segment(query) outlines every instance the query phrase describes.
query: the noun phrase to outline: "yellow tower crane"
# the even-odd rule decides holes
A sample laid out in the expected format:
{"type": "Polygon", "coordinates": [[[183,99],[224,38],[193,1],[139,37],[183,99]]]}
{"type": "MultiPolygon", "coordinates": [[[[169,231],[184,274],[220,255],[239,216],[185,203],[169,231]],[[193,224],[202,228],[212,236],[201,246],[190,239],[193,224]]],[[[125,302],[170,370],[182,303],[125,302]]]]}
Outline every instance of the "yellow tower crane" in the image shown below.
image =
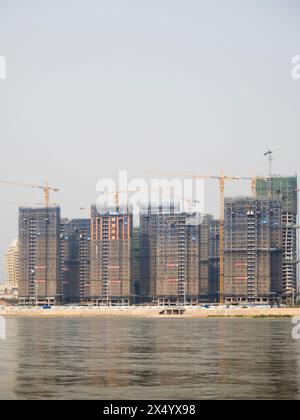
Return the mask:
{"type": "Polygon", "coordinates": [[[224,304],[224,232],[225,210],[225,182],[228,181],[251,180],[251,187],[253,196],[255,196],[256,182],[255,176],[251,177],[228,176],[224,174],[222,169],[220,176],[198,175],[193,174],[173,173],[155,173],[147,172],[147,174],[158,175],[156,176],[167,177],[174,176],[195,179],[210,179],[219,181],[220,196],[220,304],[224,304]]]}
{"type": "MultiPolygon", "coordinates": [[[[122,190],[124,191],[117,190],[119,191],[111,192],[107,192],[101,193],[102,195],[113,196],[114,198],[116,208],[119,208],[120,202],[120,196],[121,194],[130,193],[134,193],[138,192],[135,190],[122,190]]],[[[200,202],[196,200],[184,199],[183,200],[183,201],[188,203],[190,207],[190,210],[192,210],[193,203],[194,204],[200,204],[200,202]]],[[[84,209],[83,207],[82,210],[84,209]]],[[[158,189],[157,191],[159,191],[158,189]]],[[[179,197],[178,198],[179,200],[179,197]]]]}
{"type": "Polygon", "coordinates": [[[55,193],[59,192],[59,189],[55,188],[49,187],[48,181],[46,181],[44,186],[40,186],[22,183],[17,182],[7,181],[0,180],[0,182],[1,184],[17,186],[43,190],[44,193],[45,207],[48,208],[50,203],[50,192],[55,192],[55,193]]]}
{"type": "Polygon", "coordinates": [[[125,190],[119,191],[121,190],[115,190],[117,191],[109,192],[102,192],[100,193],[101,195],[112,196],[114,197],[115,205],[116,209],[118,210],[120,207],[120,196],[121,194],[134,193],[137,191],[135,190],[125,190]]]}

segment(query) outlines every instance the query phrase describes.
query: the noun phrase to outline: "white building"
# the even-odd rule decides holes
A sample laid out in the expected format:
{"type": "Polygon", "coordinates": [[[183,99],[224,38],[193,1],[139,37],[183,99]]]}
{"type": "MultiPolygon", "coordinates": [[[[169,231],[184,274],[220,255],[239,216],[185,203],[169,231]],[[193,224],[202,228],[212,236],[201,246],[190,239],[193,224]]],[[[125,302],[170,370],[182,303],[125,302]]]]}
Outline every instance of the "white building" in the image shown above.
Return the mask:
{"type": "Polygon", "coordinates": [[[8,249],[5,254],[5,269],[6,283],[6,287],[10,289],[17,289],[18,287],[19,268],[18,259],[19,261],[18,252],[18,241],[14,240],[8,249]]]}

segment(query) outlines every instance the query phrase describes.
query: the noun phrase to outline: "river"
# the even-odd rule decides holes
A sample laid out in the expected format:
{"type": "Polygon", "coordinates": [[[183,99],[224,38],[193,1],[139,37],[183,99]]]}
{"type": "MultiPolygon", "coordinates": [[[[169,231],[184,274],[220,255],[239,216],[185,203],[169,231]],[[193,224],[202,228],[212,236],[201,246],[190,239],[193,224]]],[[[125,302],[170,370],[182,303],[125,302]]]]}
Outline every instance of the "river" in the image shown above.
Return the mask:
{"type": "Polygon", "coordinates": [[[126,319],[92,318],[76,319],[8,318],[6,322],[7,340],[0,340],[0,399],[7,399],[261,399],[300,399],[300,341],[293,340],[291,334],[293,326],[290,319],[126,319]]]}

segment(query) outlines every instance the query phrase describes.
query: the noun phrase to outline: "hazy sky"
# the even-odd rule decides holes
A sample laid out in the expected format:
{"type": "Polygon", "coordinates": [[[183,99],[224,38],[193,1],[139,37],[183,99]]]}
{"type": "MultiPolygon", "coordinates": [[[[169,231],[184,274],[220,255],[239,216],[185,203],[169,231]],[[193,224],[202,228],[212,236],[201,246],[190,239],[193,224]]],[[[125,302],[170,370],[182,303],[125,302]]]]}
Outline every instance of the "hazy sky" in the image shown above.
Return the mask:
{"type": "MultiPolygon", "coordinates": [[[[119,169],[127,169],[131,177],[142,177],[145,171],[162,171],[216,174],[223,168],[229,174],[238,175],[265,174],[268,168],[263,156],[267,148],[281,146],[274,162],[274,172],[285,174],[298,173],[300,157],[300,82],[291,78],[291,57],[300,54],[300,0],[42,0],[0,0],[0,52],[7,60],[7,80],[0,80],[0,178],[39,184],[48,178],[51,184],[62,189],[54,201],[61,203],[64,216],[72,217],[88,215],[80,209],[96,199],[95,185],[100,178],[114,176],[119,169]]],[[[28,189],[0,185],[1,197],[1,229],[0,256],[17,234],[17,208],[20,203],[34,204],[43,202],[43,193],[28,189]]],[[[207,185],[206,210],[217,213],[218,199],[217,183],[211,182],[207,185]]],[[[245,183],[227,189],[229,194],[247,192],[251,188],[245,183]]],[[[0,260],[0,280],[4,271],[0,260]]]]}

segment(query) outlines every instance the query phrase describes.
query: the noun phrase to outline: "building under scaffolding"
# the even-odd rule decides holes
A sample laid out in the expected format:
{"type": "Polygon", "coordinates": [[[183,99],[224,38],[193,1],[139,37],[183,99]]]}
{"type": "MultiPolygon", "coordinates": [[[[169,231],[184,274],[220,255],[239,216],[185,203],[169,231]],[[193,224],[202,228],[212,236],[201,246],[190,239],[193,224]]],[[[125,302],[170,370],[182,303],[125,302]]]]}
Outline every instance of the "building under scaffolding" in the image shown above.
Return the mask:
{"type": "Polygon", "coordinates": [[[279,302],[282,292],[282,248],[281,225],[281,200],[266,198],[239,198],[225,200],[225,230],[224,253],[224,291],[226,303],[264,303],[279,302]]]}
{"type": "Polygon", "coordinates": [[[61,300],[60,281],[60,230],[61,220],[59,207],[51,207],[47,208],[19,208],[19,301],[21,305],[50,304],[55,304],[61,300]]]}
{"type": "Polygon", "coordinates": [[[280,199],[282,203],[282,236],[283,258],[282,271],[283,293],[284,298],[291,298],[296,293],[297,289],[297,235],[296,231],[298,207],[297,198],[297,193],[298,189],[297,182],[297,177],[287,177],[273,176],[270,178],[257,178],[256,183],[256,193],[258,197],[274,197],[280,199]]]}
{"type": "MultiPolygon", "coordinates": [[[[208,215],[203,215],[205,216],[197,219],[189,218],[187,220],[187,225],[192,224],[192,226],[197,226],[200,222],[199,248],[199,263],[200,267],[199,272],[199,302],[209,302],[209,287],[210,265],[210,224],[212,220],[212,216],[208,215]]],[[[188,247],[188,256],[189,254],[189,245],[188,247]]],[[[192,262],[195,264],[196,260],[192,262]]],[[[189,274],[188,277],[189,280],[189,274]]]]}
{"type": "Polygon", "coordinates": [[[133,297],[133,303],[140,303],[140,263],[141,259],[140,248],[140,228],[135,226],[133,229],[132,252],[132,280],[134,296],[133,297]]]}
{"type": "Polygon", "coordinates": [[[141,237],[140,241],[141,249],[141,298],[143,302],[172,305],[181,304],[196,304],[201,301],[206,302],[208,298],[209,256],[209,227],[208,223],[201,225],[203,217],[197,214],[193,215],[160,209],[150,209],[142,214],[140,223],[141,237]]]}
{"type": "Polygon", "coordinates": [[[90,301],[95,305],[127,305],[131,303],[133,294],[132,275],[132,247],[133,225],[133,218],[131,213],[126,213],[112,212],[108,211],[103,214],[99,214],[95,206],[92,208],[91,229],[91,267],[90,290],[90,301]]]}
{"type": "Polygon", "coordinates": [[[212,303],[216,303],[220,302],[220,220],[210,220],[210,245],[209,268],[209,301],[212,303]]]}
{"type": "Polygon", "coordinates": [[[75,219],[70,221],[66,219],[63,219],[61,225],[61,291],[65,302],[77,302],[84,301],[90,294],[89,287],[90,289],[90,219],[75,219]]]}

